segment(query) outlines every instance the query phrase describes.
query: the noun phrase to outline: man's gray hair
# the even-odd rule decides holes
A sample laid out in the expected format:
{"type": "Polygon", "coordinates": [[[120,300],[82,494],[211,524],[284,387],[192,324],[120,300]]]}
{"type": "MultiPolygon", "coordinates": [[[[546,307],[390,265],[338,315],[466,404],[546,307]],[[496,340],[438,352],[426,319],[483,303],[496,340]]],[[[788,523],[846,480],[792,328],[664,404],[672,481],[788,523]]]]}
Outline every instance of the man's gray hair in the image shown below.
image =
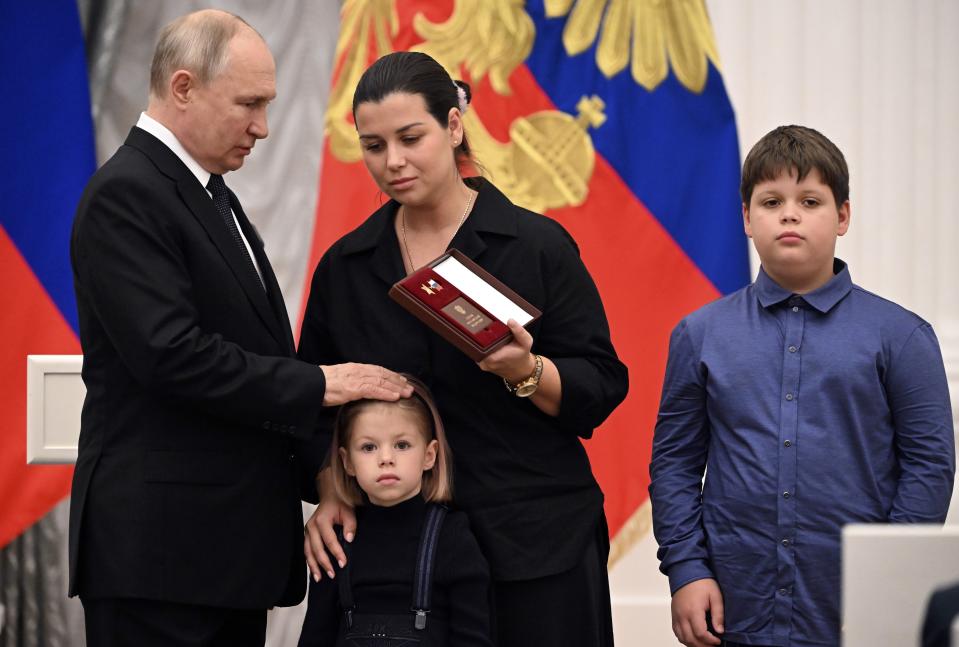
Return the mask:
{"type": "Polygon", "coordinates": [[[150,74],[150,94],[161,98],[166,96],[170,77],[177,70],[184,69],[193,73],[201,84],[205,85],[217,77],[226,67],[229,52],[228,45],[231,40],[243,26],[254,29],[240,17],[225,11],[204,10],[182,16],[171,22],[161,31],[152,62],[150,74]]]}

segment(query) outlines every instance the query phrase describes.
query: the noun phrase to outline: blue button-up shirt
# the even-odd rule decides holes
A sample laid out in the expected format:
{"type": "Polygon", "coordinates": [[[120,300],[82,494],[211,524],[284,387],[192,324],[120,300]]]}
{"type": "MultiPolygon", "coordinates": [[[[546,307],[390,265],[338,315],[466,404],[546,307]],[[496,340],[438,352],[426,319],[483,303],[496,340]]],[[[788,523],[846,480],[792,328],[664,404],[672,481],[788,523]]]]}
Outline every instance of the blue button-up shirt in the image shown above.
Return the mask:
{"type": "Polygon", "coordinates": [[[844,524],[854,522],[944,522],[954,477],[954,439],[947,381],[937,340],[930,325],[914,314],[853,284],[845,264],[836,260],[834,277],[823,287],[802,296],[788,293],[761,270],[756,282],[687,316],[673,331],[653,449],[650,492],[662,571],[668,575],[672,592],[695,579],[716,578],[724,595],[726,639],[764,645],[839,645],[840,530],[844,524]]]}

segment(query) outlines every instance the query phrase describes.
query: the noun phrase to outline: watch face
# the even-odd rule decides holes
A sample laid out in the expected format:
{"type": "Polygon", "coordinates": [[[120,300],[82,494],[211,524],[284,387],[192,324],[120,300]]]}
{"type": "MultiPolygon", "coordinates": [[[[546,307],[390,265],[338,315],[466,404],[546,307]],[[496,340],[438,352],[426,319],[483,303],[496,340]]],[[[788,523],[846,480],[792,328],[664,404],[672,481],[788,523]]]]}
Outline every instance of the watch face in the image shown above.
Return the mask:
{"type": "Polygon", "coordinates": [[[516,396],[521,397],[530,397],[537,389],[539,383],[525,383],[516,388],[516,396]]]}

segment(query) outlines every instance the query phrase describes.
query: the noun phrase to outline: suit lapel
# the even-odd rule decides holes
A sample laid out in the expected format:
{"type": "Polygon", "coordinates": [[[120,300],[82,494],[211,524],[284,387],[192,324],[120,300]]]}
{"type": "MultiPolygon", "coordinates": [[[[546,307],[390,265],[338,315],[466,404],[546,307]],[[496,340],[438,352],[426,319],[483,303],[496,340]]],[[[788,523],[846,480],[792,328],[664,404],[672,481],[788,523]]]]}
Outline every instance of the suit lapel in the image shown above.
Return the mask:
{"type": "MultiPolygon", "coordinates": [[[[129,134],[126,143],[144,152],[157,166],[160,171],[175,181],[181,198],[204,229],[234,275],[257,314],[275,339],[284,348],[291,348],[291,337],[287,318],[284,310],[282,318],[287,321],[286,330],[282,328],[277,309],[273,308],[264,289],[246,268],[246,260],[241,256],[244,252],[235,243],[205,188],[174,153],[160,141],[145,131],[134,127],[129,134]]],[[[268,290],[280,295],[275,277],[262,249],[262,244],[231,191],[231,206],[255,255],[268,290]]]]}
{"type": "MultiPolygon", "coordinates": [[[[288,315],[280,287],[264,249],[264,244],[258,233],[246,216],[239,203],[231,191],[231,205],[243,231],[252,249],[264,283],[266,287],[266,294],[276,327],[272,331],[277,340],[284,344],[291,355],[295,353],[295,344],[288,315]]],[[[257,284],[261,296],[264,290],[257,284]]]]}
{"type": "MultiPolygon", "coordinates": [[[[242,255],[244,251],[237,246],[206,190],[201,186],[193,175],[178,180],[178,188],[182,198],[206,231],[231,270],[258,315],[274,337],[285,349],[288,345],[287,336],[282,331],[262,285],[246,268],[246,261],[242,255]]],[[[231,205],[251,246],[260,247],[258,236],[251,237],[249,233],[252,229],[234,197],[231,192],[231,205]]],[[[268,260],[265,264],[265,255],[261,255],[257,258],[261,271],[269,265],[268,260]]]]}

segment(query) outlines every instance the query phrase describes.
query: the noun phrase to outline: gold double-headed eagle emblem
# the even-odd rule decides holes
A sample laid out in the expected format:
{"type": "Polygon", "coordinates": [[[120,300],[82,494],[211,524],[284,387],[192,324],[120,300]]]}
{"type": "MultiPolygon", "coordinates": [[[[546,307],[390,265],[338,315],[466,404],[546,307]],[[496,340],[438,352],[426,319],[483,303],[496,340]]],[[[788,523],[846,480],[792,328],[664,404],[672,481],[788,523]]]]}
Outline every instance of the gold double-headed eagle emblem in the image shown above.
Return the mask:
{"type": "MultiPolygon", "coordinates": [[[[694,93],[703,91],[708,73],[708,60],[718,67],[718,55],[703,0],[544,0],[547,17],[568,16],[563,35],[564,48],[569,56],[581,55],[598,40],[596,66],[610,79],[628,66],[634,81],[651,92],[673,71],[678,81],[694,93]]],[[[499,187],[515,203],[535,211],[580,205],[586,200],[596,159],[590,129],[601,128],[606,119],[604,102],[596,95],[584,95],[576,105],[576,116],[552,109],[515,118],[509,129],[509,141],[503,143],[492,136],[483,124],[477,110],[471,109],[464,118],[474,153],[499,187]]],[[[415,49],[432,55],[457,79],[465,69],[474,84],[488,76],[493,91],[503,96],[510,96],[509,75],[529,56],[535,37],[535,25],[526,10],[524,0],[454,0],[454,10],[447,21],[435,24],[418,14],[412,26],[422,41],[415,49]]],[[[345,0],[335,58],[341,71],[333,88],[325,120],[326,133],[333,156],[346,163],[360,161],[361,151],[350,116],[352,93],[369,60],[371,39],[378,57],[393,51],[391,40],[399,28],[395,0],[345,0]]]]}

